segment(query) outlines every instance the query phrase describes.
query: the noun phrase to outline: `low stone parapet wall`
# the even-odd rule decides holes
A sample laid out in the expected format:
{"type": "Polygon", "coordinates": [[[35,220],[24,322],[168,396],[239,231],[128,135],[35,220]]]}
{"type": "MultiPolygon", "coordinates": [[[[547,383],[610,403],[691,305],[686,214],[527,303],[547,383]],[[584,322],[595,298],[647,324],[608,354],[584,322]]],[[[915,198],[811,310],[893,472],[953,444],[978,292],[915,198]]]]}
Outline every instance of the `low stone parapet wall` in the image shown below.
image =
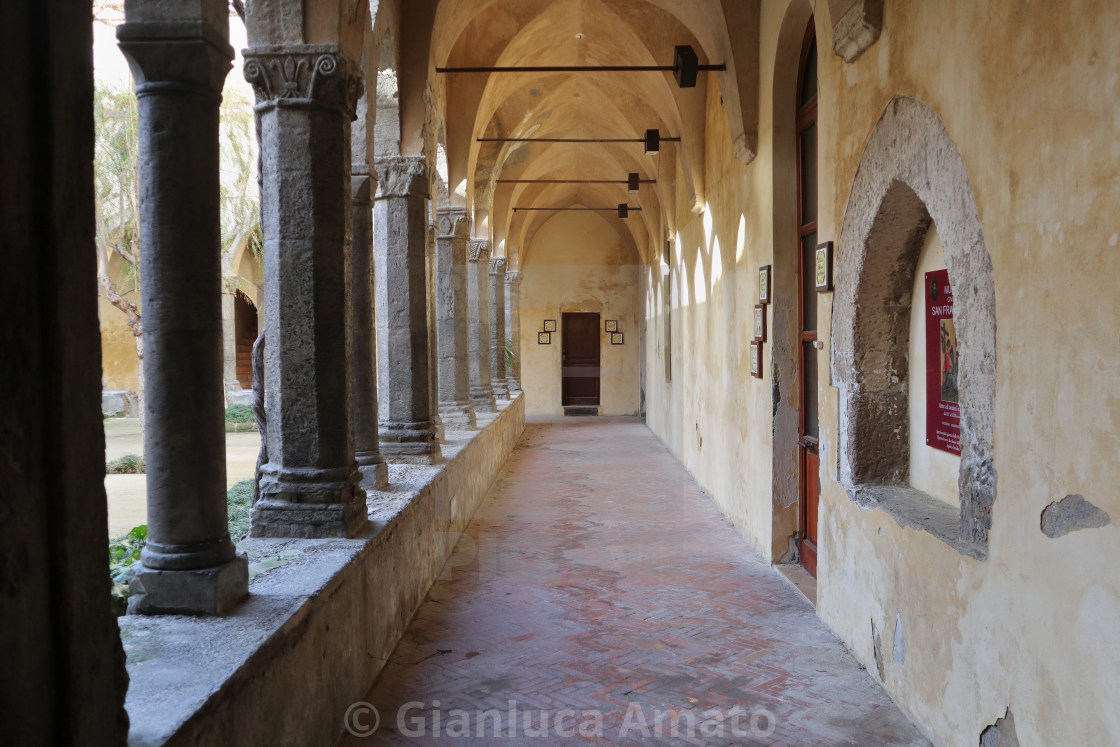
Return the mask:
{"type": "Polygon", "coordinates": [[[444,463],[436,466],[390,465],[390,489],[369,495],[370,529],[355,539],[247,539],[237,546],[250,557],[250,597],[229,617],[213,618],[127,616],[119,619],[130,679],[126,705],[131,723],[129,745],[330,745],[343,735],[345,709],[366,695],[524,430],[524,398],[518,397],[495,414],[479,415],[480,432],[448,431],[444,463]]]}

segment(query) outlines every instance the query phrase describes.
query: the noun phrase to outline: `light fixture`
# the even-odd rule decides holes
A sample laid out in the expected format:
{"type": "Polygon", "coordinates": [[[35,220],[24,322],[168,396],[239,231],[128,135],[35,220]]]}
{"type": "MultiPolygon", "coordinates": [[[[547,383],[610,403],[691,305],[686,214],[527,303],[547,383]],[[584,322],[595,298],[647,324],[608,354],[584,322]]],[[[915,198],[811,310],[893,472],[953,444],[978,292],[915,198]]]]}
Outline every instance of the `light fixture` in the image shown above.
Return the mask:
{"type": "Polygon", "coordinates": [[[629,208],[626,203],[620,203],[617,207],[617,211],[619,219],[624,219],[628,218],[629,208]]]}
{"type": "Polygon", "coordinates": [[[687,88],[696,87],[697,75],[700,68],[697,55],[691,45],[679,45],[675,47],[673,73],[679,88],[687,88]]]}
{"type": "Polygon", "coordinates": [[[638,194],[640,182],[639,174],[635,172],[629,172],[627,180],[627,191],[631,194],[638,194]]]}
{"type": "Polygon", "coordinates": [[[655,155],[659,153],[661,139],[658,129],[650,129],[646,131],[644,139],[644,149],[645,155],[655,155]]]}

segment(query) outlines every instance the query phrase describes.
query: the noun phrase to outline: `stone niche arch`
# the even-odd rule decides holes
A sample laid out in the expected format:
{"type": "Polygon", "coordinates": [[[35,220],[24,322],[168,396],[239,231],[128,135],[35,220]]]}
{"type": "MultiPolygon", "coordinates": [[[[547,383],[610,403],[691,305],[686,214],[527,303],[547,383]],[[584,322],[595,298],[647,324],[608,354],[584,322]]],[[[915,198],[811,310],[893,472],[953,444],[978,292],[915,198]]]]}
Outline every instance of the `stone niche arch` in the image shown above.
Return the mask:
{"type": "Polygon", "coordinates": [[[927,105],[901,95],[889,103],[864,151],[845,213],[835,266],[836,287],[832,321],[832,377],[840,392],[839,477],[852,500],[861,506],[883,508],[903,525],[928,531],[962,552],[984,560],[997,481],[993,461],[996,370],[996,316],[993,272],[964,162],[939,117],[927,105]],[[961,459],[958,481],[960,500],[959,517],[955,508],[909,487],[908,354],[910,295],[922,240],[932,220],[938,226],[954,296],[954,313],[960,357],[961,459]]]}

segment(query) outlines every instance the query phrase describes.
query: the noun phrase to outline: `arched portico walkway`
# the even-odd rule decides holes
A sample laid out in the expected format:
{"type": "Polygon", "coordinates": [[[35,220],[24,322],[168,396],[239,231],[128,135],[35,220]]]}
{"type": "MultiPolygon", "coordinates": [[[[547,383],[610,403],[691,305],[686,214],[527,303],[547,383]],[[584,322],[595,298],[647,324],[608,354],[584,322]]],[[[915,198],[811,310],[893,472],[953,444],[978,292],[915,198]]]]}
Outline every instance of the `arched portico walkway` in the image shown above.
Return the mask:
{"type": "Polygon", "coordinates": [[[459,734],[458,726],[468,722],[473,744],[537,736],[546,744],[582,742],[578,729],[595,730],[593,713],[602,713],[601,742],[608,743],[687,743],[927,744],[926,740],[814,614],[814,608],[747,546],[680,464],[637,417],[537,419],[528,423],[522,438],[466,532],[441,580],[436,582],[366,700],[380,710],[380,728],[368,738],[346,737],[343,745],[437,741],[434,716],[439,712],[441,739],[459,734]],[[669,711],[678,711],[678,732],[674,739],[669,711]],[[516,712],[516,731],[511,731],[510,700],[516,712]]]}

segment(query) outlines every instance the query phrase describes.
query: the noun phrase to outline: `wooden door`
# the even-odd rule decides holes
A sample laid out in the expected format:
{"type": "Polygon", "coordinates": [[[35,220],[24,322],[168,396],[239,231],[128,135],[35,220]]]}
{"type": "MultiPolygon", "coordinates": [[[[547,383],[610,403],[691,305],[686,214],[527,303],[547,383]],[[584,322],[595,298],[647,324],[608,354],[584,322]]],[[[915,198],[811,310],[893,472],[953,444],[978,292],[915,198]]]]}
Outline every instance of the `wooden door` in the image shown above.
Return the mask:
{"type": "Polygon", "coordinates": [[[817,54],[813,20],[811,18],[804,41],[798,79],[797,128],[799,290],[799,330],[798,373],[800,386],[798,447],[800,528],[799,553],[802,565],[816,577],[819,482],[819,444],[817,384],[818,364],[816,343],[817,299],[814,273],[817,238],[817,54]]]}
{"type": "Polygon", "coordinates": [[[599,330],[599,313],[563,313],[562,321],[562,406],[598,406],[600,402],[600,350],[601,338],[599,330]]]}

